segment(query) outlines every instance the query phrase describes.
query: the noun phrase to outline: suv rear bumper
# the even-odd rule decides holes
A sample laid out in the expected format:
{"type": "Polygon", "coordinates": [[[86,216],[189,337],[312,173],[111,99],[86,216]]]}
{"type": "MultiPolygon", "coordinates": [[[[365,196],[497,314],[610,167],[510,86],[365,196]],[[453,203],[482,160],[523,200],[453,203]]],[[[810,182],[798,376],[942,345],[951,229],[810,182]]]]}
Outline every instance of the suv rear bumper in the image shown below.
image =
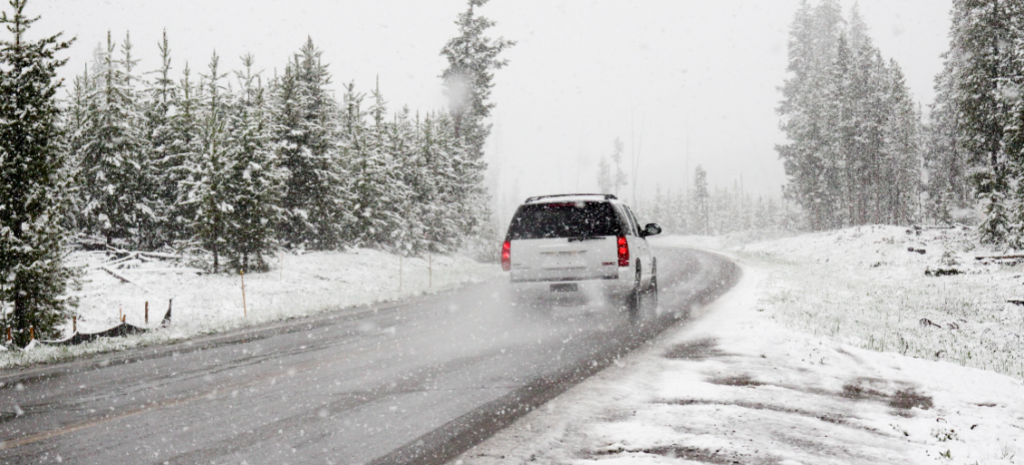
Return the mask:
{"type": "Polygon", "coordinates": [[[567,298],[606,299],[617,299],[623,297],[633,290],[635,285],[635,269],[631,267],[619,267],[617,276],[592,279],[569,279],[531,280],[524,279],[516,280],[510,279],[509,285],[516,298],[520,298],[532,300],[563,300],[567,298]]]}

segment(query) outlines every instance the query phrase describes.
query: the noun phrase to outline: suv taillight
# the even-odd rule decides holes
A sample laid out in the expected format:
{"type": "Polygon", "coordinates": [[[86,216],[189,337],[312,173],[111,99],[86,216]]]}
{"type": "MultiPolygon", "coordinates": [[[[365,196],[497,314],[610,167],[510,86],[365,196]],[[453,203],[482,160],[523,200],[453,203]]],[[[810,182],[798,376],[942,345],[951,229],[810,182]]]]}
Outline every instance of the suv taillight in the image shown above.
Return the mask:
{"type": "Polygon", "coordinates": [[[629,260],[630,259],[629,254],[628,242],[625,236],[618,236],[617,240],[618,258],[618,263],[620,267],[627,267],[630,265],[629,260]]]}
{"type": "Polygon", "coordinates": [[[510,251],[511,244],[510,241],[505,241],[503,245],[501,255],[501,259],[502,267],[503,271],[510,271],[511,268],[510,251]]]}

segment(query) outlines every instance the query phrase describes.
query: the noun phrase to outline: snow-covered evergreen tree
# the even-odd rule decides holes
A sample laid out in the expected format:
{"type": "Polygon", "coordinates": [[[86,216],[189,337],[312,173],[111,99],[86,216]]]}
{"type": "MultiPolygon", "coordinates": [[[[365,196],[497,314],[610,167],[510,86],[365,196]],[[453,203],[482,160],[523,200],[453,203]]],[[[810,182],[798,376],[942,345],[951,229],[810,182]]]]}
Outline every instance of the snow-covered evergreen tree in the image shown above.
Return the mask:
{"type": "Polygon", "coordinates": [[[62,115],[63,137],[62,151],[65,155],[64,178],[68,180],[65,193],[68,201],[68,207],[64,215],[64,227],[71,233],[87,230],[86,216],[81,214],[85,205],[83,200],[82,189],[83,182],[81,178],[81,157],[83,145],[83,135],[88,125],[89,114],[88,109],[88,97],[91,92],[92,83],[87,65],[82,75],[75,77],[66,102],[66,109],[62,115]]]}
{"type": "Polygon", "coordinates": [[[921,154],[923,150],[921,142],[921,116],[909,93],[902,70],[894,60],[890,60],[888,67],[884,68],[887,73],[886,100],[889,104],[886,122],[882,132],[883,143],[881,152],[887,176],[880,176],[875,185],[880,189],[883,196],[881,210],[886,216],[878,219],[877,223],[908,225],[917,220],[919,216],[919,204],[921,181],[921,154]]]}
{"type": "Polygon", "coordinates": [[[239,84],[238,94],[230,108],[229,119],[228,152],[234,159],[228,164],[231,168],[227,191],[227,201],[231,208],[227,209],[226,249],[229,256],[229,265],[234,269],[246,272],[263,271],[270,268],[264,259],[276,246],[276,228],[282,217],[280,202],[284,186],[284,173],[280,166],[273,140],[272,117],[260,76],[252,71],[254,59],[250,54],[242,57],[243,71],[236,73],[239,84]]]}
{"type": "Polygon", "coordinates": [[[192,162],[199,159],[204,149],[202,133],[202,102],[203,86],[201,80],[197,81],[193,78],[191,70],[187,62],[172,94],[167,116],[166,136],[156,165],[162,174],[158,192],[163,200],[163,205],[166,210],[163,214],[163,227],[169,242],[179,249],[188,246],[194,235],[193,222],[196,217],[199,201],[189,196],[194,192],[190,187],[200,180],[199,175],[190,167],[192,162]]]}
{"type": "Polygon", "coordinates": [[[61,141],[71,161],[66,171],[75,181],[71,190],[81,211],[63,223],[137,247],[153,248],[171,245],[182,251],[199,248],[213,254],[212,268],[264,269],[263,256],[279,244],[300,248],[333,249],[355,244],[410,252],[451,251],[491,234],[487,193],[483,186],[483,144],[491,127],[485,121],[494,105],[489,100],[494,71],[506,65],[497,55],[512,42],[484,36],[493,22],[472,12],[486,0],[471,0],[468,11],[459,17],[460,36],[450,41],[441,53],[450,61],[443,79],[452,105],[449,111],[412,120],[407,109],[390,116],[378,88],[366,109],[351,85],[341,110],[328,89],[331,77],[311,39],[289,61],[283,74],[266,85],[251,70],[252,57],[245,58],[246,71],[239,74],[239,93],[227,90],[214,53],[209,72],[196,79],[186,63],[177,82],[173,77],[167,32],[158,44],[161,59],[148,84],[138,77],[130,40],[126,38],[118,58],[110,34],[67,101],[69,135],[61,141]]]}
{"type": "Polygon", "coordinates": [[[348,191],[352,197],[352,208],[350,212],[354,217],[347,227],[346,239],[356,244],[379,248],[388,248],[403,232],[403,219],[400,215],[401,207],[410,194],[401,177],[402,172],[397,163],[396,154],[388,150],[390,128],[385,119],[387,113],[386,104],[378,88],[373,93],[373,103],[367,112],[362,109],[363,96],[355,92],[353,84],[348,84],[346,89],[341,127],[343,139],[345,167],[348,174],[348,191]],[[366,116],[372,118],[371,126],[367,124],[366,116]]]}
{"type": "Polygon", "coordinates": [[[709,196],[706,172],[699,164],[695,169],[694,174],[694,181],[693,194],[691,195],[692,203],[691,207],[695,221],[693,231],[699,234],[710,235],[711,233],[709,196]]]}
{"type": "Polygon", "coordinates": [[[131,44],[127,36],[122,47],[123,60],[114,58],[116,48],[108,33],[107,48],[102,52],[101,73],[96,75],[97,82],[89,99],[89,122],[82,135],[81,163],[85,212],[98,232],[105,236],[109,245],[114,239],[122,239],[136,245],[151,245],[153,228],[156,220],[156,213],[152,207],[152,171],[149,165],[148,146],[144,131],[144,118],[141,111],[139,94],[134,87],[139,80],[132,73],[136,61],[131,55],[131,44]]]}
{"type": "Polygon", "coordinates": [[[597,183],[600,193],[604,193],[611,194],[613,191],[613,184],[610,165],[606,157],[602,156],[599,161],[597,176],[597,183]]]}
{"type": "Polygon", "coordinates": [[[448,61],[448,67],[443,71],[444,91],[449,101],[449,111],[454,137],[462,146],[462,154],[454,159],[460,187],[460,213],[464,216],[462,237],[485,237],[484,229],[494,226],[490,220],[489,197],[482,185],[486,164],[483,160],[485,142],[491,131],[491,124],[486,121],[496,104],[489,101],[494,84],[494,72],[508,64],[507,60],[499,58],[502,51],[516,44],[503,38],[492,39],[485,34],[496,22],[477,14],[475,8],[482,7],[488,0],[468,0],[468,9],[459,15],[455,23],[459,31],[457,36],[449,40],[441,50],[441,55],[448,61]]]}
{"type": "Polygon", "coordinates": [[[960,139],[959,114],[954,94],[954,65],[949,59],[949,52],[943,55],[946,59],[943,71],[935,79],[936,98],[930,107],[930,122],[926,129],[924,160],[925,179],[924,188],[928,195],[925,214],[934,221],[944,224],[950,224],[963,215],[958,213],[967,210],[976,203],[968,177],[969,161],[960,139]]]}
{"type": "Polygon", "coordinates": [[[483,156],[484,143],[491,130],[491,125],[485,121],[496,104],[488,101],[493,87],[494,71],[507,65],[507,60],[499,59],[501,52],[516,43],[503,38],[491,39],[485,35],[487,30],[495,25],[494,21],[476,14],[475,8],[483,6],[488,0],[468,0],[468,9],[459,15],[455,23],[459,29],[459,35],[448,41],[440,53],[449,63],[443,74],[445,93],[449,100],[449,110],[452,117],[455,134],[462,141],[470,158],[475,161],[483,156]]]}
{"type": "Polygon", "coordinates": [[[429,183],[422,207],[422,221],[426,246],[433,251],[451,251],[461,245],[467,234],[471,220],[466,216],[473,214],[471,209],[478,204],[473,197],[475,189],[480,189],[479,184],[473,184],[477,179],[465,177],[466,170],[460,167],[469,163],[461,142],[455,132],[453,121],[447,113],[427,114],[420,126],[419,144],[417,150],[426,167],[426,178],[429,183]]]}
{"type": "Polygon", "coordinates": [[[346,210],[348,194],[345,190],[344,174],[339,155],[336,102],[328,90],[330,75],[321,59],[322,52],[309,40],[289,63],[275,88],[276,128],[275,143],[279,144],[281,165],[287,169],[286,190],[282,202],[285,218],[281,223],[280,234],[283,241],[293,247],[305,247],[321,250],[338,248],[342,242],[343,227],[349,220],[346,210]]]}
{"type": "Polygon", "coordinates": [[[838,48],[841,13],[837,0],[828,0],[812,9],[806,0],[802,0],[790,31],[787,71],[789,75],[782,87],[783,100],[777,110],[782,118],[780,125],[789,138],[789,143],[776,146],[791,184],[786,193],[805,209],[813,229],[823,229],[834,227],[836,223],[831,191],[834,185],[833,161],[827,154],[834,137],[821,122],[826,120],[829,111],[834,109],[829,100],[829,89],[835,88],[828,81],[835,78],[829,71],[833,65],[838,48]]]}
{"type": "Polygon", "coordinates": [[[613,144],[613,151],[611,155],[611,160],[614,167],[614,173],[611,178],[612,184],[611,193],[618,195],[619,189],[627,185],[628,181],[628,177],[622,168],[623,157],[624,153],[624,144],[620,138],[616,137],[613,144]]]}
{"type": "Polygon", "coordinates": [[[155,245],[168,245],[179,239],[185,237],[179,221],[175,221],[175,207],[178,201],[179,182],[184,168],[183,154],[176,152],[177,132],[174,127],[173,121],[176,110],[175,105],[178,99],[178,89],[171,75],[172,71],[169,41],[165,30],[158,46],[161,59],[161,67],[150,73],[156,76],[147,89],[148,99],[145,110],[146,130],[150,152],[150,164],[155,173],[153,186],[154,192],[153,198],[158,224],[156,231],[155,245]]]}
{"type": "Polygon", "coordinates": [[[1008,175],[1011,179],[1009,183],[1013,200],[1012,204],[1014,209],[1011,219],[1012,231],[1009,241],[1016,249],[1024,249],[1024,71],[1024,7],[1024,2],[1016,1],[1005,5],[1009,40],[1003,51],[1003,61],[1006,74],[1000,83],[999,96],[1005,116],[1003,120],[1005,124],[1002,145],[1008,164],[1008,175]]]}
{"type": "Polygon", "coordinates": [[[208,74],[202,76],[202,102],[200,106],[200,131],[198,135],[202,149],[192,158],[185,162],[189,175],[185,185],[189,202],[195,204],[195,216],[191,219],[190,228],[197,243],[213,255],[212,269],[215,273],[220,271],[221,257],[228,254],[232,216],[235,208],[233,201],[237,187],[233,185],[236,168],[238,147],[230,143],[229,112],[232,97],[227,91],[222,79],[228,74],[219,71],[219,57],[214,53],[208,66],[208,74]]]}
{"type": "Polygon", "coordinates": [[[64,262],[66,232],[60,220],[63,215],[62,192],[66,179],[60,179],[66,155],[60,150],[59,108],[54,97],[61,82],[56,76],[57,70],[67,60],[55,58],[55,54],[70,47],[70,42],[61,41],[59,34],[32,41],[26,37],[27,30],[38,18],[25,17],[26,0],[9,0],[13,15],[5,11],[0,16],[0,21],[14,37],[0,43],[0,312],[6,327],[12,327],[16,345],[27,345],[32,327],[39,338],[58,337],[58,325],[67,319],[75,303],[66,299],[66,291],[75,274],[64,262]]]}
{"type": "Polygon", "coordinates": [[[409,108],[404,108],[393,116],[393,121],[385,127],[386,131],[383,142],[383,151],[394,158],[394,175],[398,178],[400,191],[395,193],[394,208],[400,219],[400,226],[390,239],[391,247],[403,254],[416,253],[423,250],[423,226],[418,208],[422,190],[426,182],[425,169],[422,159],[416,151],[417,141],[416,126],[410,118],[409,108]]]}
{"type": "Polygon", "coordinates": [[[1002,150],[1005,122],[1003,91],[1006,77],[1011,71],[1007,69],[1007,44],[1011,44],[1009,25],[1009,12],[1006,7],[1014,2],[991,0],[956,0],[953,6],[950,57],[956,64],[953,79],[961,141],[972,166],[971,177],[985,216],[980,227],[982,239],[988,242],[1002,242],[1007,239],[1008,208],[1003,202],[1007,200],[1008,183],[1006,154],[1002,150]]]}

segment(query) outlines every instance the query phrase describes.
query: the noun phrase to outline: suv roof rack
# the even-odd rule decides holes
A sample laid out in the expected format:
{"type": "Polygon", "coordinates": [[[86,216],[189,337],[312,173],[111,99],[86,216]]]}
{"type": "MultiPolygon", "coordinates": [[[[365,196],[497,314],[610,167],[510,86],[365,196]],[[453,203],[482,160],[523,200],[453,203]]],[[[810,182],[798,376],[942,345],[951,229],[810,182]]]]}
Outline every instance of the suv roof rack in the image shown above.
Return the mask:
{"type": "Polygon", "coordinates": [[[525,203],[533,202],[538,200],[551,198],[564,197],[570,197],[589,196],[602,197],[606,200],[618,200],[616,196],[611,194],[578,193],[576,194],[562,194],[548,195],[536,196],[530,197],[526,199],[525,203]]]}

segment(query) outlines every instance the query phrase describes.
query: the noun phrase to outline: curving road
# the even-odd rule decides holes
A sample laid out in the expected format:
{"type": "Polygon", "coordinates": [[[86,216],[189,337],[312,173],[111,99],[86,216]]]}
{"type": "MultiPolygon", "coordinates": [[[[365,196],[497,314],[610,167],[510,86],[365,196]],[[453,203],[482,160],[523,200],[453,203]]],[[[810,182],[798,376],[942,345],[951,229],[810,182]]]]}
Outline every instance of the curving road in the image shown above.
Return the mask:
{"type": "Polygon", "coordinates": [[[352,464],[443,463],[607,365],[686,316],[690,307],[716,298],[736,281],[739,271],[731,261],[709,253],[680,249],[659,249],[660,311],[649,308],[641,324],[630,324],[621,312],[608,306],[571,306],[529,310],[510,307],[500,280],[392,304],[346,310],[158,347],[91,357],[68,363],[0,374],[0,463],[161,464],[227,463],[352,464]]]}

